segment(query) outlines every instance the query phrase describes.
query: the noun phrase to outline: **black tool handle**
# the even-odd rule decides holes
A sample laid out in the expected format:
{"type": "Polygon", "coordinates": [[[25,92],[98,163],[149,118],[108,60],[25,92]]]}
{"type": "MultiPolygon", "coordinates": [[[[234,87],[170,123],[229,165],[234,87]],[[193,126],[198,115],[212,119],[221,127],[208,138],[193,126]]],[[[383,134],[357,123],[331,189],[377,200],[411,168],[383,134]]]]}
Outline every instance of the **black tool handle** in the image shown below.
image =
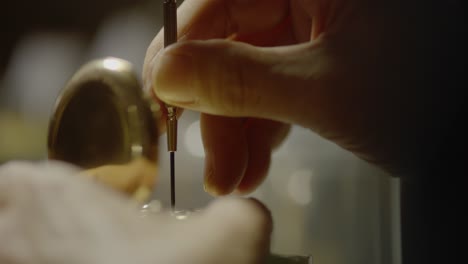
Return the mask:
{"type": "Polygon", "coordinates": [[[176,42],[177,40],[177,14],[176,16],[177,9],[177,5],[175,0],[164,0],[164,47],[166,47],[176,42]]]}

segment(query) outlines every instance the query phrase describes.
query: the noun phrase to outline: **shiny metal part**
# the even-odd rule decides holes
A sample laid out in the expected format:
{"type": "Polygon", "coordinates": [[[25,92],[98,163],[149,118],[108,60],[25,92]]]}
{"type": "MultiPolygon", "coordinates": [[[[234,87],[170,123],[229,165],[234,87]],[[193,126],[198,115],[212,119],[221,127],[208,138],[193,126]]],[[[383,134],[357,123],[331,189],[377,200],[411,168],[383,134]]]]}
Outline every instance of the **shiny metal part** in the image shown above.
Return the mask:
{"type": "Polygon", "coordinates": [[[176,42],[177,40],[177,5],[175,0],[164,0],[163,8],[164,22],[164,47],[166,47],[176,42]]]}
{"type": "Polygon", "coordinates": [[[167,129],[167,147],[169,152],[173,152],[177,151],[177,133],[178,123],[176,109],[175,107],[170,106],[168,107],[167,108],[167,119],[166,123],[167,129]]]}
{"type": "Polygon", "coordinates": [[[141,87],[131,64],[124,60],[111,57],[92,61],[82,66],[73,76],[58,96],[54,110],[50,120],[48,135],[48,159],[64,161],[83,168],[86,174],[114,188],[124,192],[143,202],[151,194],[157,173],[158,151],[158,134],[157,123],[160,113],[152,111],[158,107],[152,107],[153,102],[143,95],[141,87]]]}
{"type": "MultiPolygon", "coordinates": [[[[171,181],[171,206],[174,211],[175,207],[175,161],[174,152],[177,151],[177,108],[171,105],[166,104],[167,114],[167,123],[166,121],[167,129],[167,146],[170,153],[170,166],[171,170],[170,175],[171,181]]],[[[169,46],[177,41],[177,5],[175,0],[164,0],[163,6],[164,20],[164,46],[165,48],[169,46]]]]}
{"type": "MultiPolygon", "coordinates": [[[[164,12],[164,47],[166,48],[172,44],[177,42],[177,5],[175,0],[164,0],[163,8],[164,12]]],[[[168,151],[172,152],[177,150],[177,108],[171,105],[166,104],[167,114],[167,125],[168,151]]]]}

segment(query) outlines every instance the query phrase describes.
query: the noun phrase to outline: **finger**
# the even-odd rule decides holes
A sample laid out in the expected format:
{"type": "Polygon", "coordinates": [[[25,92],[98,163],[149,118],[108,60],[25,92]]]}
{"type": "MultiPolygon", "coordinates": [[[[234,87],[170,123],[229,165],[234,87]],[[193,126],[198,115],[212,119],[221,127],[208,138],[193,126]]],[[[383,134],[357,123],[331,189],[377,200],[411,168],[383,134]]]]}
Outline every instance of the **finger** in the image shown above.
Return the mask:
{"type": "Polygon", "coordinates": [[[280,145],[289,132],[289,125],[269,120],[234,118],[227,118],[223,117],[206,115],[202,114],[201,123],[202,135],[206,154],[205,165],[205,189],[210,193],[214,195],[223,195],[228,194],[236,188],[242,194],[249,193],[261,184],[268,172],[272,150],[280,145]]]}
{"type": "Polygon", "coordinates": [[[247,128],[248,154],[249,152],[248,165],[240,183],[237,187],[237,191],[241,194],[248,194],[257,188],[263,181],[266,177],[268,173],[270,165],[272,151],[283,142],[289,131],[290,126],[283,123],[262,119],[250,119],[251,122],[247,128]]]}
{"type": "Polygon", "coordinates": [[[217,219],[216,222],[220,225],[236,223],[243,225],[247,228],[252,229],[251,231],[255,233],[266,233],[267,236],[272,230],[272,220],[271,213],[266,206],[256,199],[237,198],[228,197],[224,198],[220,198],[215,200],[209,204],[203,213],[203,217],[213,219],[217,219]]]}
{"type": "Polygon", "coordinates": [[[270,211],[261,203],[257,200],[251,199],[221,198],[212,203],[207,207],[203,217],[206,224],[210,225],[210,234],[214,239],[223,237],[222,241],[230,241],[229,248],[239,249],[244,248],[241,255],[236,249],[235,252],[223,250],[221,252],[236,253],[232,256],[225,256],[224,260],[231,259],[237,259],[237,263],[263,263],[262,259],[265,257],[269,250],[270,240],[272,229],[272,219],[270,211]],[[243,258],[242,262],[239,258],[243,258]]]}
{"type": "Polygon", "coordinates": [[[223,195],[231,193],[237,186],[245,172],[247,166],[248,156],[248,152],[246,136],[244,126],[244,120],[240,118],[231,118],[202,114],[200,122],[203,143],[205,151],[205,190],[213,195],[223,195]]]}
{"type": "Polygon", "coordinates": [[[292,23],[294,27],[292,27],[296,42],[299,43],[305,42],[310,40],[312,21],[311,17],[304,8],[302,4],[296,0],[292,0],[290,6],[292,23]]]}
{"type": "Polygon", "coordinates": [[[272,219],[269,210],[262,204],[256,200],[250,199],[228,198],[219,198],[210,203],[203,211],[194,214],[182,221],[159,221],[154,223],[157,231],[163,225],[165,234],[153,235],[154,239],[151,244],[152,248],[159,244],[165,250],[156,255],[160,263],[186,263],[205,264],[217,263],[230,264],[242,263],[246,264],[263,263],[269,250],[270,240],[272,229],[272,219]],[[184,254],[177,254],[177,252],[184,252],[184,254]]]}
{"type": "MultiPolygon", "coordinates": [[[[254,32],[266,30],[281,22],[288,12],[288,1],[284,0],[255,0],[247,1],[225,0],[186,0],[178,9],[178,35],[180,40],[184,40],[222,38],[227,37],[234,33],[248,34],[254,32]],[[258,14],[263,14],[260,20],[258,14]]],[[[150,62],[163,47],[164,32],[161,30],[149,46],[145,60],[145,67],[151,65],[150,62]]]]}
{"type": "MultiPolygon", "coordinates": [[[[162,135],[166,132],[167,126],[166,127],[168,115],[166,104],[162,101],[154,94],[154,90],[150,89],[148,92],[149,96],[150,94],[150,99],[158,105],[154,105],[157,110],[155,113],[156,113],[156,118],[158,131],[158,135],[162,135]]],[[[177,108],[176,113],[176,117],[179,118],[182,114],[184,110],[181,108],[177,108]]],[[[153,108],[153,104],[151,107],[153,108]]]]}
{"type": "MultiPolygon", "coordinates": [[[[273,27],[282,21],[288,13],[288,1],[284,0],[258,0],[246,1],[224,0],[220,1],[214,0],[187,0],[178,8],[178,32],[179,40],[226,38],[234,33],[245,34],[267,30],[273,27]],[[258,14],[262,14],[261,19],[258,19],[258,14]]],[[[152,78],[153,66],[157,59],[156,55],[163,49],[164,43],[164,34],[162,29],[151,43],[147,51],[144,64],[143,73],[144,87],[147,92],[152,89],[152,78]]],[[[284,38],[281,35],[277,38],[284,38]]]]}
{"type": "Polygon", "coordinates": [[[324,81],[330,71],[331,61],[324,51],[323,45],[320,41],[292,46],[275,48],[260,48],[241,43],[219,40],[195,41],[180,43],[166,50],[156,64],[154,80],[156,95],[163,100],[174,105],[216,115],[257,117],[296,123],[304,125],[306,120],[314,119],[318,109],[326,105],[327,97],[324,81]]]}

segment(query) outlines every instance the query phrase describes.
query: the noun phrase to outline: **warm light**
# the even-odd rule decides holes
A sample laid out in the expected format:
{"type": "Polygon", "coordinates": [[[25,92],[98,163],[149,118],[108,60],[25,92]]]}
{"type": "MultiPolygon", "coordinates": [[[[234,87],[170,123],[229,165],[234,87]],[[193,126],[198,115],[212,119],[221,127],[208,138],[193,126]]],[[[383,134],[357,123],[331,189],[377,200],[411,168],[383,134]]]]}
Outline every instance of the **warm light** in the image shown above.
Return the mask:
{"type": "Polygon", "coordinates": [[[121,68],[122,68],[122,62],[120,60],[113,58],[106,58],[108,59],[104,59],[103,64],[105,68],[112,70],[117,70],[121,68]]]}
{"type": "Polygon", "coordinates": [[[152,212],[160,212],[162,209],[162,203],[158,200],[154,200],[150,201],[147,205],[147,207],[146,209],[152,212]]]}
{"type": "Polygon", "coordinates": [[[138,156],[142,155],[143,149],[144,148],[140,145],[137,145],[135,144],[131,146],[132,155],[137,156],[138,156]]]}
{"type": "Polygon", "coordinates": [[[181,220],[183,220],[187,218],[187,215],[176,215],[176,219],[181,220]]]}

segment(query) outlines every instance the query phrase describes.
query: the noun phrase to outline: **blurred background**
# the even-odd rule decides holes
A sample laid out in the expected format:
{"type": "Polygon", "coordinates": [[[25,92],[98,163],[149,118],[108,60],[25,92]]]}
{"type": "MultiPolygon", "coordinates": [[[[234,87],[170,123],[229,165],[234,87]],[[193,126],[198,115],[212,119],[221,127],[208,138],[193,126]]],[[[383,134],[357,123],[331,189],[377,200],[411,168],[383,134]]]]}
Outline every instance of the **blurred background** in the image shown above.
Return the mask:
{"type": "MultiPolygon", "coordinates": [[[[140,75],[147,46],[162,26],[162,1],[130,0],[92,0],[70,1],[46,0],[41,1],[18,0],[2,3],[6,12],[0,17],[3,26],[0,53],[0,164],[13,160],[43,160],[47,158],[46,147],[47,126],[54,102],[59,92],[74,72],[84,63],[92,59],[110,56],[122,58],[132,62],[140,75]]],[[[269,177],[252,196],[261,200],[271,209],[275,227],[273,235],[272,252],[280,254],[311,254],[317,264],[360,264],[364,263],[391,264],[400,264],[399,182],[378,169],[359,160],[351,154],[324,140],[310,131],[300,127],[293,127],[289,138],[274,155],[269,177]]],[[[213,199],[203,191],[203,153],[197,112],[186,112],[180,121],[180,146],[177,156],[177,196],[179,207],[200,208],[213,199]]],[[[168,155],[165,155],[165,145],[161,144],[161,167],[159,182],[152,196],[166,206],[169,202],[168,155]]],[[[166,142],[163,135],[160,142],[166,142]]]]}

